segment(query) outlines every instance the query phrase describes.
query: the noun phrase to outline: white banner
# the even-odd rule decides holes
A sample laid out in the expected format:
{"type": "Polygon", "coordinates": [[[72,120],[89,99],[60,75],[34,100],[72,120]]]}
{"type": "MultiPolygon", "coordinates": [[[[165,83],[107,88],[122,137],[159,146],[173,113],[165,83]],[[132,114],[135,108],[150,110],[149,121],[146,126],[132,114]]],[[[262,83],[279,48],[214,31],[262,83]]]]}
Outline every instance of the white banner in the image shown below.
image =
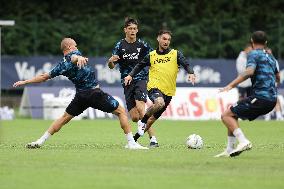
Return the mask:
{"type": "MultiPolygon", "coordinates": [[[[230,90],[232,91],[219,93],[218,88],[201,88],[193,87],[191,88],[177,88],[176,94],[173,98],[170,104],[166,110],[161,117],[161,119],[186,120],[201,120],[220,119],[222,113],[229,107],[233,104],[237,102],[238,98],[238,93],[237,89],[230,90]]],[[[147,106],[151,105],[150,99],[149,101],[148,99],[147,106]]]]}

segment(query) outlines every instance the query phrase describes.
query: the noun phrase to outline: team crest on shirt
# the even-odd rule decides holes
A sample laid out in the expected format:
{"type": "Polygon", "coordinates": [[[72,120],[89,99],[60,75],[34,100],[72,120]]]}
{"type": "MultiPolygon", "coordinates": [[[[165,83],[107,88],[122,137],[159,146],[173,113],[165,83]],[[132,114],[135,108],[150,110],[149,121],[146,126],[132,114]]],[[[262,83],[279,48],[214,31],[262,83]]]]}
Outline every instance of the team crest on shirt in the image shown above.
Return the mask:
{"type": "Polygon", "coordinates": [[[137,48],[138,53],[140,53],[141,48],[137,48]]]}

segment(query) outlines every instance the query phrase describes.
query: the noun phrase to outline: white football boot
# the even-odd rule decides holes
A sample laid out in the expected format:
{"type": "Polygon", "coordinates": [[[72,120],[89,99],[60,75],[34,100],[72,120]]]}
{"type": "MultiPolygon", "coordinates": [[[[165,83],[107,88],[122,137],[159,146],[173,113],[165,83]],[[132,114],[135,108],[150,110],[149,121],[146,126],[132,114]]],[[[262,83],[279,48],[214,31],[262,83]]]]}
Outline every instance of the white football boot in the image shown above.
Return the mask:
{"type": "Polygon", "coordinates": [[[250,141],[246,141],[248,142],[239,143],[235,149],[231,152],[230,153],[230,157],[234,157],[239,155],[244,151],[250,150],[252,147],[252,145],[250,141]]]}
{"type": "Polygon", "coordinates": [[[131,150],[140,150],[140,149],[144,150],[149,149],[149,148],[141,146],[139,143],[135,142],[128,142],[128,144],[124,147],[131,150]]]}
{"type": "Polygon", "coordinates": [[[41,145],[38,141],[34,141],[36,142],[32,142],[25,145],[27,146],[24,147],[31,149],[40,148],[41,146],[41,145]]]}
{"type": "Polygon", "coordinates": [[[226,150],[223,151],[223,152],[214,156],[215,157],[219,158],[220,157],[230,157],[230,153],[226,150]]]}

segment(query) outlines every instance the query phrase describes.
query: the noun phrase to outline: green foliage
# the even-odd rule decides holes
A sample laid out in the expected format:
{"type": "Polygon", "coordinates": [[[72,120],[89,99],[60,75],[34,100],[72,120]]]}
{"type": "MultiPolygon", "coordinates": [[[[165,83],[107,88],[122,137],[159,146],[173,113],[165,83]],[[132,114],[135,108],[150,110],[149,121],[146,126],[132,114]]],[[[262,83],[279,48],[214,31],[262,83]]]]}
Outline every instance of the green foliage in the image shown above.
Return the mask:
{"type": "Polygon", "coordinates": [[[277,58],[284,58],[284,17],[283,11],[284,3],[277,0],[266,1],[262,0],[255,1],[235,0],[230,1],[224,0],[214,0],[210,1],[200,0],[190,1],[178,0],[172,1],[164,0],[148,0],[140,1],[136,0],[104,1],[100,0],[92,1],[87,0],[83,1],[78,0],[68,1],[63,0],[59,1],[52,0],[48,1],[42,1],[30,0],[24,1],[10,0],[1,3],[0,19],[12,19],[16,21],[15,27],[4,27],[2,34],[2,53],[10,55],[56,55],[61,54],[59,47],[59,43],[63,37],[68,36],[75,38],[81,50],[89,56],[109,56],[115,44],[119,39],[124,37],[123,28],[124,17],[129,16],[136,17],[139,21],[139,31],[138,36],[146,40],[154,47],[156,46],[156,35],[159,29],[166,27],[173,31],[174,36],[172,42],[172,47],[177,48],[183,51],[185,55],[195,58],[235,58],[248,41],[251,33],[256,30],[262,30],[266,31],[269,37],[269,44],[277,58]]]}

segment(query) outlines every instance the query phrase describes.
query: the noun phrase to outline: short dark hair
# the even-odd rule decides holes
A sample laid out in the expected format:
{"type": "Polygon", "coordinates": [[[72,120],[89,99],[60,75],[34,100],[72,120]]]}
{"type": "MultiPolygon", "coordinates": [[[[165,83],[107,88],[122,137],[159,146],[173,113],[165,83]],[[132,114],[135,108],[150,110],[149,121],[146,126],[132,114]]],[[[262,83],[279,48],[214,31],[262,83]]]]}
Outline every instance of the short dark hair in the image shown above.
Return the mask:
{"type": "Polygon", "coordinates": [[[251,38],[253,42],[258,44],[262,44],[264,45],[267,41],[267,37],[265,32],[263,31],[256,31],[252,34],[251,38]]]}
{"type": "Polygon", "coordinates": [[[130,17],[126,17],[125,19],[124,26],[125,28],[129,26],[130,24],[134,24],[138,26],[138,21],[135,19],[130,17]]]}
{"type": "Polygon", "coordinates": [[[170,34],[168,35],[172,36],[172,32],[169,30],[163,29],[158,32],[158,36],[160,36],[164,34],[170,34]]]}

